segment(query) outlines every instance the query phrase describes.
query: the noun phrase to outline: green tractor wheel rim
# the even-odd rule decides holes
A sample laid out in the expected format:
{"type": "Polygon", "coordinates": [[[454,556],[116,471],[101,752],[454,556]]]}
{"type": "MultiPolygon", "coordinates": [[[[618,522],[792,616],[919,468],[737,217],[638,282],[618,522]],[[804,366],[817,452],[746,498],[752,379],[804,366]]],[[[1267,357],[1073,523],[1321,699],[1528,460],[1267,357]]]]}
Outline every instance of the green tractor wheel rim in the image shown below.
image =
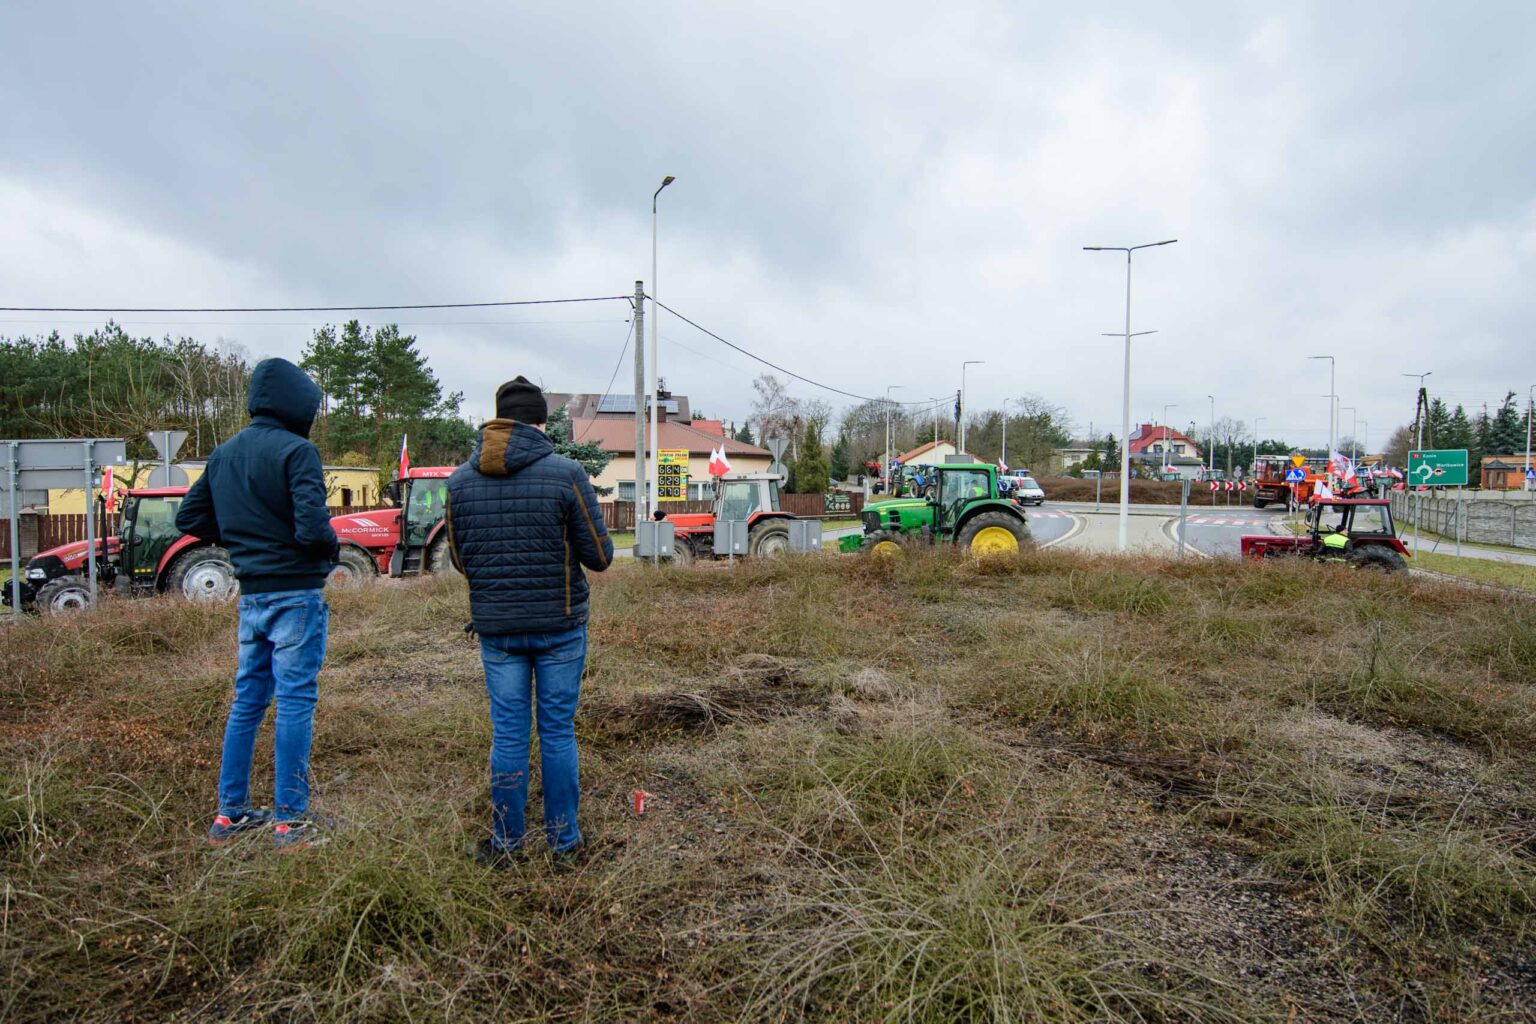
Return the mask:
{"type": "Polygon", "coordinates": [[[1018,540],[1012,532],[1002,527],[988,526],[979,531],[971,541],[970,550],[975,557],[991,557],[1017,554],[1020,549],[1018,540]]]}

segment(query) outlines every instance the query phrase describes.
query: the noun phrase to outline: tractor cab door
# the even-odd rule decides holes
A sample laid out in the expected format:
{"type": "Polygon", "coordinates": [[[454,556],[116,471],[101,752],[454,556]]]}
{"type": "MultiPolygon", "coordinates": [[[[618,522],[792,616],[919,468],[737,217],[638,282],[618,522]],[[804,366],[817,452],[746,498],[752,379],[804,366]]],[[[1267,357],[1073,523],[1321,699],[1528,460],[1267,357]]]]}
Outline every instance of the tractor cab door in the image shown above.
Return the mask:
{"type": "Polygon", "coordinates": [[[724,480],[721,485],[717,501],[717,519],[728,521],[748,521],[759,512],[777,509],[776,494],[769,496],[769,505],[765,506],[763,491],[772,489],[765,487],[766,481],[748,480],[724,480]]]}
{"type": "Polygon", "coordinates": [[[175,524],[175,517],[180,504],[180,497],[128,498],[123,511],[124,530],[121,542],[121,570],[133,584],[153,585],[160,560],[166,551],[181,535],[175,524]]]}
{"type": "Polygon", "coordinates": [[[938,508],[935,518],[935,530],[940,535],[952,533],[965,510],[972,502],[990,497],[990,483],[988,471],[980,469],[944,469],[939,470],[938,508]]]}
{"type": "Polygon", "coordinates": [[[1396,536],[1389,506],[1362,505],[1353,507],[1353,515],[1348,528],[1351,538],[1387,539],[1396,536]]]}
{"type": "Polygon", "coordinates": [[[406,490],[401,519],[401,545],[406,548],[418,548],[425,545],[433,531],[445,516],[447,485],[447,479],[417,479],[401,482],[406,490]]]}
{"type": "Polygon", "coordinates": [[[1315,542],[1320,542],[1329,535],[1349,532],[1352,507],[1347,505],[1331,505],[1317,504],[1309,515],[1308,522],[1311,534],[1315,542]]]}

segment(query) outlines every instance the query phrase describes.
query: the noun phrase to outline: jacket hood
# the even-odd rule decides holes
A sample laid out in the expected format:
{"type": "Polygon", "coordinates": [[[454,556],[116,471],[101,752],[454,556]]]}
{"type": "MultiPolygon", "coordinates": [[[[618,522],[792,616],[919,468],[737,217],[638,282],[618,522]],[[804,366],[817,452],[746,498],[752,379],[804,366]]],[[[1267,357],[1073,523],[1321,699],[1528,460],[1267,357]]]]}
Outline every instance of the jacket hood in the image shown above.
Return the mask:
{"type": "Polygon", "coordinates": [[[253,370],[248,393],[248,411],[252,416],[265,415],[276,419],[293,432],[307,438],[321,401],[321,390],[298,366],[280,357],[261,360],[253,370]]]}
{"type": "Polygon", "coordinates": [[[546,433],[526,424],[509,419],[498,418],[487,421],[481,429],[479,442],[473,460],[479,472],[489,476],[509,476],[554,452],[553,443],[546,433]]]}

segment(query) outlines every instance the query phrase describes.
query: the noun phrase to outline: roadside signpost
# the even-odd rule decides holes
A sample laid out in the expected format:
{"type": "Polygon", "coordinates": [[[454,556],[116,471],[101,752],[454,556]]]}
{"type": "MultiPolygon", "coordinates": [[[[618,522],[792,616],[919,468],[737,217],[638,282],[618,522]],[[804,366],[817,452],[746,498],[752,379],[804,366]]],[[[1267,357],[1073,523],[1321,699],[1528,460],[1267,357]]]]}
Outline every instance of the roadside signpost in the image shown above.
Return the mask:
{"type": "MultiPolygon", "coordinates": [[[[92,605],[97,601],[97,557],[94,528],[95,516],[93,494],[98,467],[124,464],[126,460],[125,442],[120,439],[63,439],[59,440],[8,440],[0,443],[6,447],[7,471],[0,479],[0,491],[13,495],[30,490],[84,486],[87,565],[92,605]]],[[[11,582],[13,617],[20,617],[19,501],[8,501],[11,554],[11,582]]]]}
{"type": "MultiPolygon", "coordinates": [[[[1461,488],[1468,484],[1469,459],[1467,449],[1451,449],[1447,450],[1411,450],[1408,454],[1407,484],[1411,487],[1440,487],[1455,486],[1461,488]]],[[[1456,537],[1458,557],[1460,550],[1462,503],[1458,500],[1456,537]]],[[[1419,547],[1419,537],[1422,531],[1422,515],[1415,517],[1415,554],[1419,547]]],[[[1415,503],[1421,511],[1422,497],[1415,497],[1415,503]]]]}
{"type": "Polygon", "coordinates": [[[1285,482],[1294,484],[1305,482],[1305,471],[1298,467],[1294,467],[1286,471],[1285,482]]]}
{"type": "Polygon", "coordinates": [[[770,438],[765,442],[772,457],[772,462],[769,468],[769,472],[782,477],[786,475],[785,469],[781,461],[781,457],[787,446],[787,440],[780,438],[770,438]]]}

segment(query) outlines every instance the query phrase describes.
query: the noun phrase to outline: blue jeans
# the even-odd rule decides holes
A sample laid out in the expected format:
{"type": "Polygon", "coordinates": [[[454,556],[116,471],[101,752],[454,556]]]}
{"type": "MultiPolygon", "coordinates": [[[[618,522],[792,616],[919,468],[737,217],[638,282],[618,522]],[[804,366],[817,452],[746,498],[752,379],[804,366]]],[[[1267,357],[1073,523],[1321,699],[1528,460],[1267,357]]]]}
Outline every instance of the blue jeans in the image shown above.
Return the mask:
{"type": "Polygon", "coordinates": [[[234,698],[226,724],[218,792],[219,813],[237,817],[249,808],[249,786],[255,740],[269,704],[276,698],[274,749],[275,774],[274,809],[277,820],[302,819],[308,807],[308,780],[313,714],[318,695],[317,676],[325,656],[329,610],[320,589],[242,595],[239,600],[238,662],[234,698]]]}
{"type": "Polygon", "coordinates": [[[562,632],[481,636],[481,649],[492,718],[492,742],[490,766],[494,845],[506,849],[520,849],[525,837],[530,747],[530,705],[536,701],[546,839],[554,851],[563,852],[583,844],[577,821],[579,798],[578,758],[574,730],[574,719],[587,648],[586,626],[562,632]]]}

